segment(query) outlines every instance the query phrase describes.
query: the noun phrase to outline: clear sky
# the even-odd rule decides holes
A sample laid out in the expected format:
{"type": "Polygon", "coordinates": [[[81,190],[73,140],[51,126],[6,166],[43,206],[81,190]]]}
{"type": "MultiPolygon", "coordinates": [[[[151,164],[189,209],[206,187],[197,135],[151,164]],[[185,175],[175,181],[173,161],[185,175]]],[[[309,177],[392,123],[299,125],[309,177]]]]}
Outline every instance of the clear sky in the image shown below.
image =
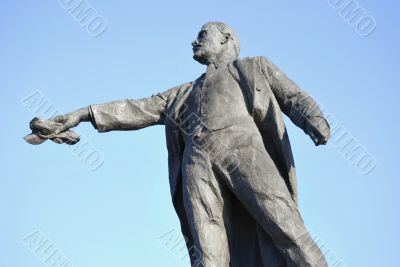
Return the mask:
{"type": "Polygon", "coordinates": [[[315,147],[307,136],[288,121],[287,125],[293,149],[298,174],[300,209],[308,228],[329,256],[330,266],[399,267],[398,244],[400,236],[399,199],[399,132],[398,115],[400,40],[399,20],[400,4],[395,0],[383,1],[360,0],[352,3],[365,9],[364,20],[354,26],[333,6],[334,0],[294,1],[225,1],[117,1],[91,0],[87,3],[97,12],[90,25],[81,25],[65,7],[70,1],[20,1],[0,2],[0,78],[2,139],[0,194],[0,267],[50,266],[46,258],[52,250],[66,257],[65,265],[82,267],[137,266],[188,266],[179,239],[179,224],[170,200],[167,171],[167,155],[163,126],[158,126],[134,132],[97,133],[90,124],[82,124],[77,129],[86,147],[72,151],[65,145],[57,145],[49,141],[39,146],[28,145],[21,137],[29,133],[28,123],[33,116],[48,117],[55,111],[68,112],[87,105],[125,98],[142,98],[197,78],[206,70],[192,59],[190,44],[203,24],[211,20],[223,21],[232,25],[241,37],[242,57],[264,55],[274,62],[323,106],[338,132],[326,147],[315,147]],[[352,159],[342,146],[345,138],[352,138],[354,144],[364,149],[364,160],[352,159]],[[51,246],[47,252],[35,247],[32,240],[46,240],[51,246]],[[376,29],[366,37],[368,22],[376,24],[376,29]],[[366,174],[368,160],[377,165],[366,174]],[[46,102],[49,110],[39,109],[37,104],[46,102]],[[178,239],[179,246],[171,246],[171,238],[178,239]]]}

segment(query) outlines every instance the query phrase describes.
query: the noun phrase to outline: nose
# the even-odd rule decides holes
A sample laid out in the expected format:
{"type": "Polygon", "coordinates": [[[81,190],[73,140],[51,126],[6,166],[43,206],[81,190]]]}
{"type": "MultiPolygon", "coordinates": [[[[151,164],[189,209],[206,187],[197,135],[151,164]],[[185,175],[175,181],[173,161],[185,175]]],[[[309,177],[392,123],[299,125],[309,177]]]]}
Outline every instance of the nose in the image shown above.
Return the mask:
{"type": "Polygon", "coordinates": [[[192,43],[192,46],[197,46],[198,44],[198,40],[197,39],[193,41],[192,41],[191,45],[192,43]]]}

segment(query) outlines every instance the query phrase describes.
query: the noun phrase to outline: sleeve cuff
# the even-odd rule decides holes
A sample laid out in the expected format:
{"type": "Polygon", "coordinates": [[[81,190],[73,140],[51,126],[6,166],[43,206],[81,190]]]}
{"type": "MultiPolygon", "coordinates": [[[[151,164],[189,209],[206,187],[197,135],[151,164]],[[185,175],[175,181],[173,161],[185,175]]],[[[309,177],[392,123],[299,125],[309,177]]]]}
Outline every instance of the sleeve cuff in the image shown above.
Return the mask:
{"type": "Polygon", "coordinates": [[[96,120],[95,112],[93,110],[93,106],[95,105],[91,105],[88,107],[90,116],[90,121],[94,128],[100,132],[102,132],[101,129],[100,131],[97,123],[96,120]]]}

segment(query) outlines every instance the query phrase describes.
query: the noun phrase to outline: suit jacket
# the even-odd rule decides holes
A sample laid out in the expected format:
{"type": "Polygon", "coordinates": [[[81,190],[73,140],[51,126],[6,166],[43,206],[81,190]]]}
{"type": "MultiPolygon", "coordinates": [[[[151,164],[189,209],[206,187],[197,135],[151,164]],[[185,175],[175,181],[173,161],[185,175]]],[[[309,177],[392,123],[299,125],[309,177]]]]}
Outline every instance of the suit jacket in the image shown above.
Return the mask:
{"type": "MultiPolygon", "coordinates": [[[[303,129],[305,133],[310,134],[310,131],[316,130],[327,139],[329,138],[329,126],[316,102],[303,91],[269,60],[264,57],[238,59],[229,65],[230,73],[239,83],[247,100],[250,111],[263,138],[265,148],[275,163],[291,193],[293,199],[297,204],[297,190],[295,168],[292,152],[282,113],[286,114],[294,124],[303,129]]],[[[180,127],[182,123],[180,115],[184,107],[186,98],[193,87],[194,82],[189,82],[150,97],[137,100],[128,99],[115,101],[104,104],[90,105],[90,111],[93,125],[100,132],[105,132],[113,130],[135,130],[154,125],[165,125],[166,139],[168,154],[169,178],[171,195],[175,206],[178,210],[175,195],[181,176],[181,164],[184,147],[183,134],[180,127]]]]}
{"type": "MultiPolygon", "coordinates": [[[[275,163],[289,190],[293,199],[297,204],[297,191],[295,169],[290,143],[283,119],[282,112],[288,116],[294,123],[308,134],[316,131],[327,140],[329,136],[329,126],[317,104],[302,90],[271,62],[264,57],[257,57],[236,60],[228,66],[231,74],[239,83],[247,102],[248,107],[263,138],[265,148],[275,163]]],[[[165,125],[166,139],[167,144],[170,188],[173,204],[180,221],[182,230],[190,256],[192,266],[198,266],[200,258],[192,253],[194,243],[185,211],[182,196],[181,183],[181,167],[184,148],[181,115],[185,107],[185,101],[195,82],[189,82],[147,98],[136,100],[126,99],[98,105],[91,105],[90,110],[92,123],[99,132],[105,132],[113,130],[135,130],[156,124],[165,125]]],[[[261,249],[269,249],[275,245],[271,244],[265,244],[261,249]]],[[[248,224],[252,227],[258,229],[257,225],[248,224]]],[[[237,218],[245,222],[246,218],[237,218]]],[[[256,259],[245,259],[246,262],[256,259]]],[[[255,238],[253,241],[247,241],[257,243],[255,238]]],[[[249,250],[254,248],[248,245],[249,250]]]]}

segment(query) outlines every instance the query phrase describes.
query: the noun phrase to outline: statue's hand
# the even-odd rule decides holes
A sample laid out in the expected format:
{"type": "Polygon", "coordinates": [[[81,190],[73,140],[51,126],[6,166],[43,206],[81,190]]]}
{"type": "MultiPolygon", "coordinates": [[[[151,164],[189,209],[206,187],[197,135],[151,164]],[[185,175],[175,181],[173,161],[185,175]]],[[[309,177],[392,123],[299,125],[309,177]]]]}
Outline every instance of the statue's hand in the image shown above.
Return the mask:
{"type": "Polygon", "coordinates": [[[73,112],[64,115],[60,115],[49,119],[51,120],[62,124],[59,128],[55,130],[55,134],[58,134],[72,128],[76,127],[80,122],[89,120],[89,113],[88,108],[83,108],[73,112]]]}
{"type": "Polygon", "coordinates": [[[315,125],[310,123],[307,127],[307,133],[310,137],[316,146],[321,145],[325,145],[327,142],[330,136],[330,133],[329,126],[325,124],[319,124],[318,127],[315,125]]]}

